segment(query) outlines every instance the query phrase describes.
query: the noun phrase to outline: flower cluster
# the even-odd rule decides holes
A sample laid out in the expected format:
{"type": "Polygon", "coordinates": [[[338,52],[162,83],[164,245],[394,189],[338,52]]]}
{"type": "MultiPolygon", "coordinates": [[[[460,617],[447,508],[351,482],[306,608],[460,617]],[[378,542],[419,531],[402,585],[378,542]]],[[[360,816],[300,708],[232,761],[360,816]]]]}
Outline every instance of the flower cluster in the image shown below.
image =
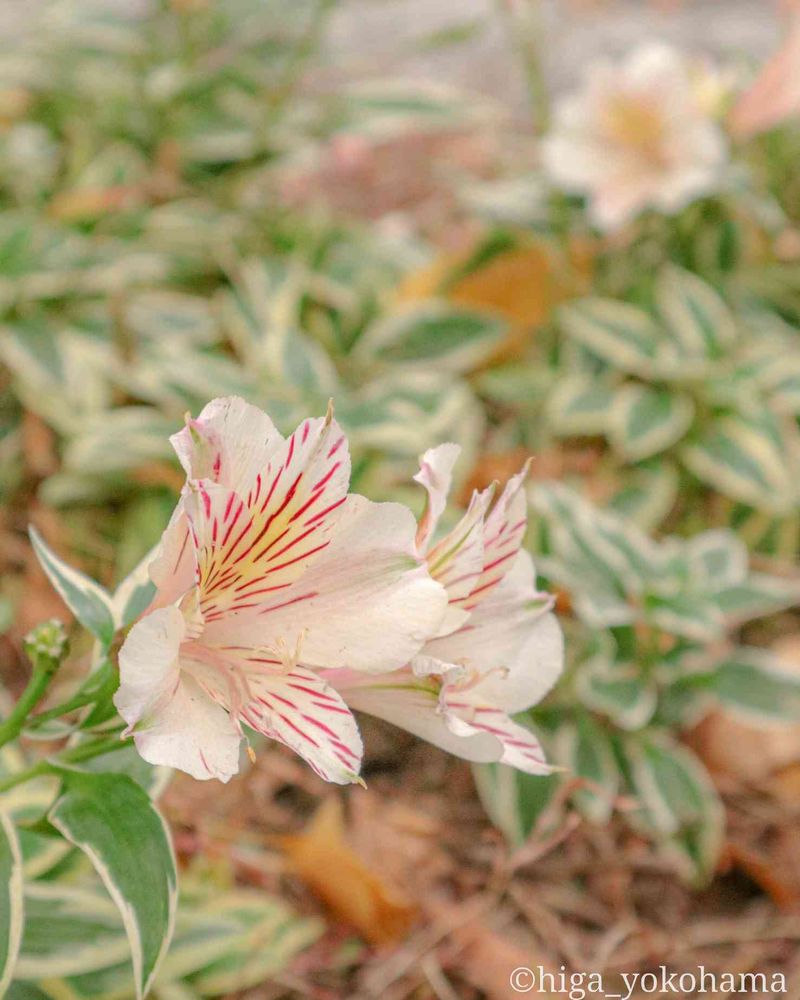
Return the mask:
{"type": "Polygon", "coordinates": [[[245,726],[294,749],[323,778],[340,784],[358,780],[363,748],[352,708],[380,716],[471,761],[502,761],[532,773],[546,773],[547,766],[535,735],[508,717],[539,701],[558,677],[563,661],[562,638],[547,595],[536,591],[533,564],[521,545],[527,522],[522,470],[495,501],[495,487],[477,493],[455,528],[437,537],[459,448],[449,443],[425,453],[417,480],[427,491],[427,508],[419,526],[400,503],[375,503],[348,491],[350,470],[347,440],[332,415],[304,421],[289,438],[282,437],[264,412],[234,397],[214,400],[171,439],[188,479],[149,573],[158,590],[149,608],[132,628],[120,652],[120,688],[114,700],[142,756],[149,762],[177,767],[198,778],[228,779],[237,771],[245,726]]]}
{"type": "Polygon", "coordinates": [[[564,191],[586,196],[592,221],[602,230],[616,230],[648,207],[667,214],[676,213],[694,200],[719,188],[726,157],[726,144],[721,128],[710,114],[687,60],[678,52],[659,42],[637,48],[619,64],[603,59],[591,66],[583,89],[560,100],[556,105],[553,129],[543,143],[543,165],[551,180],[564,191]]]}

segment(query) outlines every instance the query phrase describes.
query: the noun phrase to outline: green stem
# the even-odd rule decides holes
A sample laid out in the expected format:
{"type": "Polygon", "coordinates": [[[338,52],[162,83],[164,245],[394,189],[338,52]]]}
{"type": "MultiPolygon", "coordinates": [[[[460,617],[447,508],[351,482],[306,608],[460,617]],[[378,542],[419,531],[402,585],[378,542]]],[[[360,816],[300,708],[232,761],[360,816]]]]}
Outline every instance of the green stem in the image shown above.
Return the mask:
{"type": "Polygon", "coordinates": [[[25,689],[7,719],[0,726],[0,747],[17,738],[24,727],[29,713],[34,706],[40,701],[50,682],[55,671],[49,667],[36,667],[25,689]]]}
{"type": "Polygon", "coordinates": [[[50,758],[41,760],[30,767],[6,778],[0,782],[0,793],[43,775],[56,773],[60,766],[77,763],[127,747],[129,743],[118,736],[113,736],[85,743],[75,747],[67,749],[60,754],[50,758]]]}
{"type": "Polygon", "coordinates": [[[98,695],[97,691],[79,693],[62,703],[44,712],[38,714],[27,720],[25,729],[35,729],[48,722],[66,715],[95,702],[98,695]]]}

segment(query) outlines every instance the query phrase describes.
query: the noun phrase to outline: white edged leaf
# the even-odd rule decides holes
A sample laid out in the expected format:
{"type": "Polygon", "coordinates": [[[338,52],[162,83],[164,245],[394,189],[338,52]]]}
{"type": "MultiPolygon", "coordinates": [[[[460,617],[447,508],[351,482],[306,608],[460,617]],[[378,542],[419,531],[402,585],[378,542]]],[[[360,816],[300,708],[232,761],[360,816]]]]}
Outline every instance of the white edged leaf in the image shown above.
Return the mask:
{"type": "Polygon", "coordinates": [[[586,660],[577,667],[575,677],[576,689],[583,704],[609,717],[622,729],[633,730],[642,728],[651,720],[657,705],[657,691],[653,683],[646,678],[637,664],[607,660],[604,656],[598,655],[586,660]]]}
{"type": "Polygon", "coordinates": [[[15,976],[22,980],[45,979],[88,973],[120,963],[127,964],[128,984],[130,980],[129,945],[118,909],[108,897],[100,891],[54,882],[29,882],[25,890],[26,918],[21,950],[15,976]]]}
{"type": "Polygon", "coordinates": [[[0,998],[4,995],[14,974],[21,942],[24,920],[23,875],[22,859],[14,823],[4,811],[0,816],[0,998]]]}
{"type": "Polygon", "coordinates": [[[149,566],[159,551],[160,542],[147,553],[117,587],[110,599],[110,606],[116,628],[121,629],[129,625],[144,612],[155,594],[156,588],[149,575],[149,566]]]}
{"type": "Polygon", "coordinates": [[[561,325],[570,336],[596,356],[618,370],[649,377],[660,370],[669,359],[664,353],[668,345],[658,327],[645,312],[630,304],[614,300],[589,297],[562,306],[558,314],[561,325]]]}
{"type": "Polygon", "coordinates": [[[634,461],[641,460],[662,452],[681,440],[691,425],[694,417],[694,405],[689,397],[676,391],[631,383],[617,390],[609,416],[609,432],[612,443],[627,460],[634,461]]]}
{"type": "Polygon", "coordinates": [[[748,574],[749,559],[747,549],[740,539],[731,531],[720,529],[713,529],[694,536],[687,541],[686,549],[693,580],[698,589],[707,590],[712,593],[744,582],[748,574]]]}
{"type": "Polygon", "coordinates": [[[662,847],[667,855],[673,859],[684,877],[696,881],[706,880],[713,871],[722,848],[725,822],[724,810],[709,775],[696,757],[685,747],[661,734],[651,733],[646,738],[626,741],[627,766],[633,789],[642,807],[642,812],[630,816],[631,821],[661,838],[662,847]]]}
{"type": "Polygon", "coordinates": [[[93,865],[120,911],[130,946],[137,997],[141,1000],[147,993],[172,937],[177,899],[177,876],[171,842],[166,825],[145,791],[128,776],[120,774],[96,774],[61,768],[62,792],[48,814],[49,821],[68,840],[84,852],[93,865]]]}
{"type": "Polygon", "coordinates": [[[681,268],[670,266],[661,271],[656,288],[656,298],[659,311],[668,331],[680,346],[683,354],[692,359],[715,359],[721,357],[737,340],[736,323],[730,311],[716,291],[707,283],[695,275],[681,268]]]}
{"type": "Polygon", "coordinates": [[[718,418],[709,425],[699,439],[682,450],[683,461],[696,476],[716,489],[735,499],[759,509],[777,514],[785,513],[796,506],[800,489],[800,464],[798,460],[797,429],[765,410],[757,415],[732,414],[718,418]]]}
{"type": "Polygon", "coordinates": [[[395,364],[412,364],[435,365],[441,370],[465,372],[481,364],[491,355],[507,332],[507,324],[499,317],[486,313],[451,307],[434,301],[411,308],[407,308],[376,323],[364,334],[359,343],[359,352],[362,356],[395,364]]]}
{"type": "Polygon", "coordinates": [[[573,793],[572,799],[578,809],[591,823],[604,824],[610,819],[619,788],[620,778],[612,747],[606,732],[586,714],[579,717],[575,725],[562,725],[556,734],[553,745],[554,760],[572,775],[585,779],[586,785],[573,793]]]}
{"type": "Polygon", "coordinates": [[[490,820],[503,834],[510,844],[518,846],[525,842],[535,827],[539,817],[550,801],[560,782],[556,774],[535,776],[523,772],[502,763],[473,764],[472,770],[479,798],[490,820]]]}
{"type": "Polygon", "coordinates": [[[40,564],[54,587],[79,622],[83,625],[105,645],[110,645],[115,632],[115,624],[109,596],[105,590],[85,574],[70,566],[53,553],[32,525],[29,532],[34,551],[40,564]]]}
{"type": "Polygon", "coordinates": [[[715,664],[715,670],[708,690],[726,707],[747,718],[755,719],[759,722],[800,722],[800,678],[787,670],[778,657],[763,649],[748,647],[738,647],[715,664]]]}
{"type": "Polygon", "coordinates": [[[608,432],[612,404],[615,397],[615,387],[606,381],[586,375],[578,374],[571,374],[559,379],[549,397],[547,403],[547,415],[550,423],[556,433],[564,436],[597,435],[608,432]]]}
{"type": "Polygon", "coordinates": [[[800,580],[762,573],[750,572],[742,582],[730,584],[715,592],[713,598],[729,626],[742,624],[750,620],[780,611],[800,604],[800,580]]]}

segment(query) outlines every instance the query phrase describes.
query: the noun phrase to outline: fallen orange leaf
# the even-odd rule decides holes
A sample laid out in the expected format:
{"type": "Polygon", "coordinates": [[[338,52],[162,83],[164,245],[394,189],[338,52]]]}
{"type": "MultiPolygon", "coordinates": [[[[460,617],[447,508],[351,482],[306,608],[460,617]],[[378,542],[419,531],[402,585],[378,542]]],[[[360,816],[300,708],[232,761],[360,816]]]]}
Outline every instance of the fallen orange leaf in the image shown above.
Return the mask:
{"type": "Polygon", "coordinates": [[[509,335],[499,347],[492,360],[497,361],[518,355],[524,346],[529,333],[547,321],[557,305],[578,292],[586,285],[591,272],[591,254],[588,247],[573,246],[566,256],[540,242],[527,242],[494,254],[485,262],[472,267],[471,260],[475,252],[472,248],[465,252],[442,254],[426,267],[408,274],[395,291],[396,303],[403,305],[434,297],[443,297],[453,304],[496,313],[509,324],[509,335]]]}
{"type": "Polygon", "coordinates": [[[417,911],[416,907],[397,893],[365,865],[346,843],[342,805],[338,798],[329,798],[320,806],[304,833],[282,837],[280,843],[294,871],[339,919],[351,925],[370,943],[378,945],[398,941],[405,937],[413,922],[417,911]]]}

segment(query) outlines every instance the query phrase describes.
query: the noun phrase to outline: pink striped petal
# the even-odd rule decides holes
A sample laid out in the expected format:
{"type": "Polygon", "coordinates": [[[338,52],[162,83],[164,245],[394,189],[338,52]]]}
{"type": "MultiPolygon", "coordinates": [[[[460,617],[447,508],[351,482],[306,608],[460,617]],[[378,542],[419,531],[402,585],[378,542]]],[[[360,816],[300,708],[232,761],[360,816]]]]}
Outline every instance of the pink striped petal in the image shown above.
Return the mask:
{"type": "Polygon", "coordinates": [[[470,610],[485,600],[493,588],[499,584],[511,568],[520,549],[527,526],[527,502],[523,486],[528,473],[529,462],[525,467],[507,483],[500,497],[485,519],[483,538],[483,564],[482,571],[470,593],[462,603],[463,607],[470,610]]]}
{"type": "Polygon", "coordinates": [[[493,496],[494,487],[474,493],[467,511],[455,527],[432,547],[426,557],[429,572],[447,591],[449,602],[456,605],[462,603],[474,589],[483,570],[484,562],[484,520],[493,496]]]}
{"type": "Polygon", "coordinates": [[[417,551],[424,554],[428,547],[440,519],[445,509],[452,482],[452,470],[461,451],[460,446],[452,443],[446,443],[426,451],[420,460],[420,471],[412,478],[424,487],[427,493],[426,508],[419,523],[416,538],[417,551]]]}
{"type": "Polygon", "coordinates": [[[330,680],[351,707],[381,719],[401,728],[445,751],[472,762],[483,763],[497,761],[502,751],[497,739],[486,733],[464,735],[453,733],[439,704],[438,685],[429,683],[414,677],[410,670],[406,669],[377,677],[370,677],[354,672],[334,671],[329,674],[330,680]]]}
{"type": "Polygon", "coordinates": [[[528,773],[540,775],[551,773],[541,746],[535,735],[529,730],[511,720],[507,714],[500,709],[481,700],[474,692],[446,686],[442,690],[441,700],[448,727],[456,735],[461,737],[488,736],[494,739],[498,746],[498,754],[495,759],[528,773]]]}
{"type": "Polygon", "coordinates": [[[730,119],[731,130],[738,138],[745,139],[769,130],[792,118],[800,118],[800,12],[798,12],[791,23],[787,37],[776,53],[766,62],[754,83],[741,97],[731,112],[730,119]]]}
{"type": "Polygon", "coordinates": [[[149,575],[156,587],[156,592],[147,612],[174,604],[188,591],[194,586],[197,570],[194,545],[192,544],[188,522],[182,503],[179,502],[162,537],[158,553],[148,568],[149,575]]]}
{"type": "Polygon", "coordinates": [[[133,733],[135,744],[142,757],[150,763],[178,768],[199,779],[216,778],[225,782],[238,771],[240,736],[228,713],[211,699],[192,677],[181,669],[179,650],[185,635],[185,625],[180,611],[173,606],[157,610],[141,619],[130,631],[119,653],[120,686],[114,698],[115,705],[133,733]]]}
{"type": "Polygon", "coordinates": [[[304,759],[322,779],[339,784],[346,784],[359,781],[363,747],[355,718],[339,694],[314,672],[295,665],[284,672],[273,673],[261,671],[250,674],[249,684],[253,697],[239,712],[241,719],[253,729],[288,746],[304,759]]]}
{"type": "Polygon", "coordinates": [[[206,480],[188,484],[183,497],[198,558],[197,582],[201,593],[200,608],[207,622],[213,622],[229,612],[236,612],[263,606],[289,587],[328,545],[345,500],[349,476],[349,461],[344,437],[335,422],[321,420],[304,422],[280,450],[277,463],[258,475],[246,498],[206,480]]]}
{"type": "Polygon", "coordinates": [[[245,495],[251,488],[258,473],[262,472],[276,453],[285,443],[266,413],[238,397],[225,397],[213,400],[206,405],[196,419],[189,418],[185,427],[170,439],[189,479],[209,479],[245,495]]]}
{"type": "Polygon", "coordinates": [[[328,547],[289,588],[257,596],[261,602],[255,607],[230,606],[234,614],[206,615],[205,641],[218,646],[274,646],[279,639],[292,648],[300,641],[302,664],[317,669],[348,667],[371,672],[391,671],[410,661],[429,637],[439,630],[447,605],[447,596],[413,554],[415,523],[409,509],[394,503],[377,504],[351,494],[341,508],[341,517],[328,547]]]}
{"type": "Polygon", "coordinates": [[[536,590],[534,567],[529,554],[523,550],[517,554],[511,569],[504,578],[472,612],[466,625],[449,635],[433,639],[424,646],[423,655],[441,661],[441,673],[456,663],[474,676],[478,675],[482,678],[476,689],[486,701],[508,712],[517,713],[540,701],[555,682],[563,669],[563,637],[556,618],[550,613],[551,597],[536,590]]]}

